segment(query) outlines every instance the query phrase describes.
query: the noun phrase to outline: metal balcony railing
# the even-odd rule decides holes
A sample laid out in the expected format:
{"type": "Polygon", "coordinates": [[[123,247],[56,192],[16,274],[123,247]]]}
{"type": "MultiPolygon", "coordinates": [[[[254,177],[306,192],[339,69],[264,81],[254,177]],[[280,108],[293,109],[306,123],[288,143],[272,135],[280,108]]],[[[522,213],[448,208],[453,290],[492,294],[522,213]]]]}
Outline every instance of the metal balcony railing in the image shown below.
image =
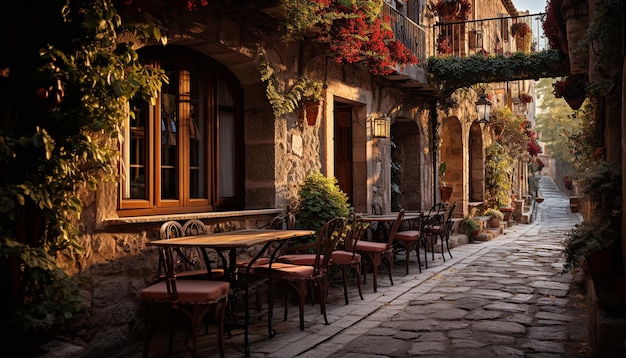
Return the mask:
{"type": "Polygon", "coordinates": [[[395,39],[396,39],[405,45],[418,59],[420,63],[424,63],[428,55],[427,53],[426,30],[396,10],[385,3],[382,8],[381,16],[388,16],[390,20],[395,39]]]}
{"type": "Polygon", "coordinates": [[[464,57],[476,54],[510,54],[518,51],[527,52],[541,51],[548,49],[547,38],[543,35],[542,24],[545,18],[545,13],[538,14],[484,19],[455,22],[438,23],[433,26],[432,37],[432,46],[429,56],[451,56],[464,57]]]}

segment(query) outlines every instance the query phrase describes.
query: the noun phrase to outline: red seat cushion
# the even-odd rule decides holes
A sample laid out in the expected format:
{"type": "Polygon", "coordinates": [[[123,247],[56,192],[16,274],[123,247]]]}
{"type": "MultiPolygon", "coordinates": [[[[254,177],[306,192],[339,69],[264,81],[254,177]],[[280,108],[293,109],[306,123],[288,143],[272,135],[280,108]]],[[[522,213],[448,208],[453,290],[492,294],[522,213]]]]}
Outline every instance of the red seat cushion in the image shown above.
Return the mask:
{"type": "Polygon", "coordinates": [[[357,251],[366,252],[383,252],[387,250],[387,244],[385,243],[368,241],[358,240],[355,245],[356,245],[356,249],[357,251]]]}
{"type": "MultiPolygon", "coordinates": [[[[298,279],[305,279],[312,276],[314,273],[314,267],[309,265],[297,265],[279,262],[272,263],[272,277],[285,279],[289,280],[298,279]]],[[[255,268],[255,273],[259,274],[263,274],[267,275],[269,270],[269,266],[259,266],[255,268]]]]}
{"type": "Polygon", "coordinates": [[[420,232],[416,230],[407,230],[405,231],[397,232],[394,238],[398,240],[402,240],[406,241],[409,240],[414,241],[418,240],[420,236],[420,232]]]}
{"type": "Polygon", "coordinates": [[[331,256],[331,260],[333,264],[344,264],[357,263],[361,262],[361,255],[357,253],[353,254],[352,252],[344,250],[334,250],[331,256]]]}
{"type": "MultiPolygon", "coordinates": [[[[316,258],[316,254],[289,254],[287,255],[282,255],[278,258],[278,262],[287,263],[297,265],[308,265],[313,266],[316,258]]],[[[320,255],[319,260],[323,262],[323,255],[320,255]]]]}
{"type": "MultiPolygon", "coordinates": [[[[230,287],[229,283],[225,281],[195,280],[176,280],[175,282],[178,295],[178,302],[211,302],[217,300],[223,296],[228,294],[230,287]]],[[[166,302],[170,300],[167,289],[166,281],[162,281],[144,288],[141,292],[141,298],[143,301],[160,302],[166,302]]]]}

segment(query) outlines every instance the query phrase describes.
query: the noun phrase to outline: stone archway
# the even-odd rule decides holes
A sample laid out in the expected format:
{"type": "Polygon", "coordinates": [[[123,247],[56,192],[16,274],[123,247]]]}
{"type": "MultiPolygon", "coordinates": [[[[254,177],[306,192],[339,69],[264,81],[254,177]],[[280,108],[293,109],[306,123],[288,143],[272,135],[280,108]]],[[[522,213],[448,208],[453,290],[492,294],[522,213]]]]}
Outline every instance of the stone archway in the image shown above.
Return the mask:
{"type": "Polygon", "coordinates": [[[468,147],[469,151],[469,187],[468,191],[470,203],[474,203],[483,202],[484,198],[485,184],[485,165],[482,132],[480,125],[475,122],[470,126],[469,137],[469,143],[468,147]]]}
{"type": "Polygon", "coordinates": [[[457,207],[463,207],[464,191],[465,176],[463,150],[463,140],[461,123],[457,117],[448,117],[442,121],[441,136],[442,140],[440,150],[440,162],[446,162],[446,176],[447,185],[455,188],[449,203],[458,202],[457,207]]]}

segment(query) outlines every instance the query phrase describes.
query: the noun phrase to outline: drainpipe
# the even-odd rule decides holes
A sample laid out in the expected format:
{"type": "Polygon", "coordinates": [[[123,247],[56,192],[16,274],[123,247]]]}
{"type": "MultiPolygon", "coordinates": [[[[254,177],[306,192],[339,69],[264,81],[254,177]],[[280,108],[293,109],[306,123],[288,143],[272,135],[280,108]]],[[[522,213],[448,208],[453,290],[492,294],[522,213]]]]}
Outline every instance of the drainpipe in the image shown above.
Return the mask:
{"type": "Polygon", "coordinates": [[[437,162],[437,151],[436,144],[438,127],[439,127],[437,112],[437,100],[432,100],[429,105],[430,107],[429,114],[430,124],[432,132],[431,131],[432,139],[431,137],[432,149],[431,153],[432,157],[432,191],[433,205],[437,203],[437,172],[436,168],[437,162]]]}

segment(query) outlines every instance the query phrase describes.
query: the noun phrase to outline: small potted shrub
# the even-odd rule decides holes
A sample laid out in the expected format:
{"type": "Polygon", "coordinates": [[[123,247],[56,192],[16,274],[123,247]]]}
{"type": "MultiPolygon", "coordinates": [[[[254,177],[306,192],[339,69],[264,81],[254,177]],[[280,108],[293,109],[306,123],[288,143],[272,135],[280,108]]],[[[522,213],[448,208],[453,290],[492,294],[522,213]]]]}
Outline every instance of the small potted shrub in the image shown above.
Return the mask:
{"type": "Polygon", "coordinates": [[[499,210],[495,208],[488,208],[483,214],[484,216],[488,216],[490,217],[489,222],[490,227],[494,228],[498,228],[500,226],[500,222],[504,219],[504,214],[499,210]]]}
{"type": "Polygon", "coordinates": [[[476,212],[476,208],[472,208],[467,216],[466,215],[460,223],[459,222],[458,233],[465,234],[469,236],[470,240],[472,240],[479,234],[480,230],[480,223],[473,218],[476,212]]]}

